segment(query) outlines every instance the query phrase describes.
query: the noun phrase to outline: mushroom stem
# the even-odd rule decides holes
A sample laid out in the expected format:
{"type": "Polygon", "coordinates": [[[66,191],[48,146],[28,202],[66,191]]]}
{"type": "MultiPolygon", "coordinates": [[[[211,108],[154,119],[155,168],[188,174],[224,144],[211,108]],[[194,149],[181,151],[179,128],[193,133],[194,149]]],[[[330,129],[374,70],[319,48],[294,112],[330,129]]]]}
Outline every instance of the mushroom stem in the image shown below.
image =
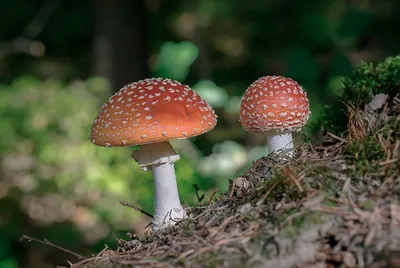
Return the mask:
{"type": "Polygon", "coordinates": [[[152,170],[153,174],[155,195],[154,200],[154,209],[155,207],[153,222],[153,229],[157,230],[165,226],[174,224],[173,219],[180,219],[185,217],[185,212],[180,202],[174,167],[174,163],[164,163],[162,164],[157,164],[152,166],[152,170]]]}
{"type": "MultiPolygon", "coordinates": [[[[294,147],[293,142],[292,133],[288,131],[284,131],[286,132],[271,132],[267,133],[267,137],[268,153],[277,152],[285,150],[289,150],[293,148],[294,147]]],[[[292,154],[290,151],[285,153],[286,155],[290,155],[292,154]]]]}
{"type": "Polygon", "coordinates": [[[179,197],[174,166],[175,161],[179,160],[179,156],[168,141],[166,142],[162,142],[150,144],[142,145],[138,151],[132,152],[132,156],[139,164],[142,170],[152,170],[154,182],[154,191],[155,189],[154,205],[153,230],[157,230],[175,223],[174,219],[181,219],[186,216],[186,212],[181,205],[179,197]]]}

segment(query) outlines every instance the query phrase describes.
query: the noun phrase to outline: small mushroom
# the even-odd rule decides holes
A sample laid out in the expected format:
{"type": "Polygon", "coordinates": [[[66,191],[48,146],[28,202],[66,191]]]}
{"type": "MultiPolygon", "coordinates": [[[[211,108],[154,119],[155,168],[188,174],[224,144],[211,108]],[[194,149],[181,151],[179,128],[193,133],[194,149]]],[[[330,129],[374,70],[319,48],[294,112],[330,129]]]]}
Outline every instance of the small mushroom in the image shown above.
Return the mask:
{"type": "Polygon", "coordinates": [[[290,78],[279,76],[266,76],[260,78],[251,84],[247,89],[242,99],[240,113],[240,122],[245,130],[254,133],[266,133],[269,153],[281,151],[287,151],[286,155],[292,155],[289,150],[293,148],[293,143],[292,132],[299,131],[307,122],[310,114],[309,107],[309,101],[307,98],[307,94],[297,82],[290,78]]]}
{"type": "Polygon", "coordinates": [[[155,78],[149,78],[125,86],[112,96],[102,107],[92,126],[90,137],[93,144],[107,147],[140,145],[140,149],[132,153],[133,158],[137,161],[143,170],[151,170],[153,174],[155,191],[154,204],[155,208],[153,222],[153,231],[173,224],[175,219],[185,218],[186,214],[180,203],[174,167],[174,162],[180,158],[169,143],[169,140],[184,139],[199,135],[209,131],[215,127],[217,120],[213,108],[196,93],[187,86],[169,79],[155,78]]]}

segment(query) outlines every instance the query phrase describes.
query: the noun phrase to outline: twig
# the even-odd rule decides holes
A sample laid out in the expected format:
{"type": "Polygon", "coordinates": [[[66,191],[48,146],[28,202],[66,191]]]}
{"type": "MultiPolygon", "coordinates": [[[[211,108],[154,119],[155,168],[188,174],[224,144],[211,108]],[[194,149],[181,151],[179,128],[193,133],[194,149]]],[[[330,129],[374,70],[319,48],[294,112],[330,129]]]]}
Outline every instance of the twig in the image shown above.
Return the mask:
{"type": "Polygon", "coordinates": [[[106,251],[110,249],[106,243],[104,249],[99,252],[95,257],[99,257],[103,255],[105,251],[106,251]]]}
{"type": "Polygon", "coordinates": [[[208,206],[210,206],[213,199],[216,193],[218,192],[219,188],[216,188],[213,192],[209,199],[208,200],[208,206]]]}
{"type": "Polygon", "coordinates": [[[392,164],[397,162],[398,161],[400,160],[395,158],[393,159],[387,160],[380,162],[379,163],[380,166],[383,166],[392,164]]]}
{"type": "Polygon", "coordinates": [[[195,252],[195,250],[193,249],[189,249],[191,250],[188,250],[180,254],[177,259],[179,261],[185,258],[195,252]]]}
{"type": "Polygon", "coordinates": [[[332,133],[328,132],[326,133],[333,138],[343,142],[346,143],[347,143],[347,140],[343,139],[344,138],[339,137],[336,135],[332,133]]]}
{"type": "Polygon", "coordinates": [[[153,215],[145,211],[137,206],[136,206],[132,204],[127,201],[120,201],[120,203],[124,206],[130,207],[131,208],[151,218],[153,218],[153,215]]]}
{"type": "Polygon", "coordinates": [[[268,196],[272,191],[279,183],[279,181],[278,181],[274,183],[268,190],[263,197],[263,199],[261,200],[265,201],[268,196]]]}
{"type": "Polygon", "coordinates": [[[293,181],[297,188],[298,188],[299,192],[303,192],[303,188],[300,183],[298,179],[294,176],[293,172],[288,168],[282,168],[282,170],[286,176],[287,177],[293,181]]]}
{"type": "Polygon", "coordinates": [[[20,237],[20,242],[24,241],[22,240],[26,240],[29,242],[33,241],[38,243],[47,245],[55,248],[65,252],[69,254],[73,255],[79,259],[80,260],[86,260],[87,258],[81,255],[70,250],[64,248],[60,246],[56,245],[45,239],[44,241],[24,235],[22,235],[21,239],[20,237]]]}
{"type": "Polygon", "coordinates": [[[200,190],[197,184],[193,184],[194,189],[195,187],[195,192],[199,202],[200,202],[204,199],[205,195],[204,192],[200,197],[199,193],[199,189],[200,190]]]}
{"type": "Polygon", "coordinates": [[[196,220],[208,213],[212,211],[212,212],[216,212],[221,210],[225,210],[228,206],[229,205],[223,205],[223,206],[215,208],[216,207],[210,207],[204,210],[203,212],[192,218],[192,220],[196,220]]]}

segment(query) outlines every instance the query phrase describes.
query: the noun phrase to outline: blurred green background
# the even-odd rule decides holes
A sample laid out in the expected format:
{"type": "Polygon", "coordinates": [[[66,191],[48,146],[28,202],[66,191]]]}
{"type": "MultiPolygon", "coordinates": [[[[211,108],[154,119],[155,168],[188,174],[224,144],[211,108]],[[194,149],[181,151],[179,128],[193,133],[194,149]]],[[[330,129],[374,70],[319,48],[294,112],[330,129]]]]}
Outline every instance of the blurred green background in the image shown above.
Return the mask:
{"type": "Polygon", "coordinates": [[[322,109],[342,90],[342,77],[347,77],[361,60],[375,62],[400,52],[400,0],[247,0],[117,0],[48,0],[5,0],[0,3],[0,268],[35,267],[43,268],[66,264],[66,260],[77,261],[74,257],[47,246],[18,241],[22,234],[50,241],[86,256],[99,252],[106,244],[115,248],[118,237],[126,238],[125,233],[129,231],[141,233],[150,220],[139,213],[120,205],[119,200],[126,200],[151,212],[153,192],[151,174],[140,170],[130,156],[131,148],[99,148],[90,143],[88,137],[91,124],[99,109],[111,94],[127,83],[152,76],[168,77],[188,84],[213,106],[220,118],[214,131],[192,139],[172,143],[182,157],[176,164],[181,201],[189,205],[199,204],[193,183],[208,197],[216,187],[221,193],[227,189],[229,180],[242,172],[267,151],[264,138],[244,132],[238,120],[241,97],[248,85],[261,76],[274,74],[291,77],[303,85],[309,95],[312,113],[309,123],[303,132],[303,138],[320,130],[322,109]]]}

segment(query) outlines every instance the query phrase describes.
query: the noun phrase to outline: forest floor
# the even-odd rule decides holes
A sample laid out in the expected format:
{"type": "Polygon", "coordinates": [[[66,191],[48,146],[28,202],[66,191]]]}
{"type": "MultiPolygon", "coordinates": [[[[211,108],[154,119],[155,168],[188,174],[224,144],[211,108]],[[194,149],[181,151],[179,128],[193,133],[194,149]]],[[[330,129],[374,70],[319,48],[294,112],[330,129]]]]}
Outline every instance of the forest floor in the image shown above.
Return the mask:
{"type": "Polygon", "coordinates": [[[130,242],[122,243],[117,251],[107,248],[95,256],[72,265],[73,268],[116,267],[311,267],[400,267],[400,100],[398,96],[361,110],[349,108],[348,132],[342,138],[328,132],[317,144],[307,144],[297,150],[297,155],[289,161],[274,154],[260,159],[240,177],[232,181],[229,192],[203,206],[187,208],[191,216],[160,232],[149,233],[130,242]]]}

